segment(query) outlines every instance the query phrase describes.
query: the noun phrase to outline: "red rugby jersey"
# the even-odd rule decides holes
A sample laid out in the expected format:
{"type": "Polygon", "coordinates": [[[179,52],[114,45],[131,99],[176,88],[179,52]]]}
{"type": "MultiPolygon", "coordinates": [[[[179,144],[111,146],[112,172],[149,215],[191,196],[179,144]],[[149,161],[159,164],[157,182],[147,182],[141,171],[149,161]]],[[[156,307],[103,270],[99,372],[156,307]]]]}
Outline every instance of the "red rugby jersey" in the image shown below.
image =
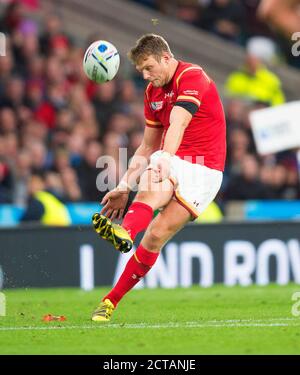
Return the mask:
{"type": "Polygon", "coordinates": [[[226,152],[226,127],[224,111],[215,83],[210,79],[200,66],[180,61],[172,79],[166,86],[156,88],[150,82],[145,91],[144,107],[146,126],[153,127],[164,127],[166,133],[169,126],[170,113],[174,105],[178,102],[186,101],[191,102],[197,105],[198,109],[192,118],[184,133],[182,141],[176,153],[177,156],[193,163],[199,163],[213,169],[223,171],[225,162],[226,152]]]}

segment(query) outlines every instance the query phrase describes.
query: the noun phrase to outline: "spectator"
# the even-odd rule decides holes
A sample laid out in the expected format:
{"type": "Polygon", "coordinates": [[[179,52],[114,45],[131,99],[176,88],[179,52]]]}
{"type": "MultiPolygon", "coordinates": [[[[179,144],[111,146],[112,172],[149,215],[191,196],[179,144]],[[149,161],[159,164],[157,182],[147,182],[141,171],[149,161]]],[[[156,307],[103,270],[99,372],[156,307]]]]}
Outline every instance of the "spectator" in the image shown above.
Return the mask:
{"type": "Polygon", "coordinates": [[[34,174],[30,177],[28,190],[30,195],[29,196],[28,203],[25,212],[21,218],[21,222],[39,222],[45,225],[70,225],[70,217],[66,208],[59,198],[52,192],[48,191],[47,188],[54,190],[57,190],[57,180],[51,178],[54,176],[48,176],[49,187],[47,185],[44,176],[40,174],[34,174]]]}
{"type": "Polygon", "coordinates": [[[28,185],[31,174],[31,166],[32,162],[30,154],[27,149],[21,149],[18,153],[15,166],[14,175],[14,184],[13,199],[13,203],[24,208],[26,204],[28,196],[28,185]]]}
{"type": "Polygon", "coordinates": [[[177,18],[187,23],[196,25],[198,23],[199,19],[199,4],[197,0],[182,0],[177,2],[177,7],[176,14],[177,18]]]}
{"type": "Polygon", "coordinates": [[[204,8],[201,14],[199,23],[200,27],[212,32],[217,35],[225,39],[237,42],[239,42],[245,15],[244,13],[244,9],[239,1],[231,0],[212,0],[206,8],[204,8]]]}
{"type": "Polygon", "coordinates": [[[3,107],[0,111],[0,133],[5,134],[15,132],[17,131],[17,120],[14,111],[9,107],[3,107]]]}
{"type": "Polygon", "coordinates": [[[284,94],[281,88],[281,83],[279,78],[266,67],[263,63],[260,50],[258,52],[252,44],[248,44],[248,52],[246,57],[245,64],[242,68],[230,74],[225,84],[227,96],[245,99],[255,102],[261,102],[272,106],[284,103],[285,99],[284,94]]]}
{"type": "Polygon", "coordinates": [[[245,129],[241,128],[234,128],[228,132],[228,151],[226,171],[225,175],[229,174],[230,176],[234,176],[241,173],[242,168],[241,163],[243,159],[247,154],[251,152],[251,141],[248,133],[245,129]]]}
{"type": "Polygon", "coordinates": [[[270,197],[267,187],[259,180],[259,164],[256,158],[250,154],[246,154],[241,161],[241,172],[230,180],[226,190],[225,195],[226,199],[231,200],[240,200],[263,199],[271,198],[270,197]]]}
{"type": "Polygon", "coordinates": [[[288,64],[297,68],[300,68],[300,62],[299,55],[291,52],[293,46],[299,38],[298,33],[299,35],[300,15],[300,0],[262,0],[257,11],[257,18],[259,18],[267,24],[271,26],[272,31],[280,45],[282,51],[288,64]]]}
{"type": "Polygon", "coordinates": [[[47,163],[47,159],[48,153],[46,146],[41,142],[37,140],[33,142],[31,138],[29,138],[28,139],[28,144],[26,144],[26,146],[30,152],[30,156],[32,160],[32,169],[36,171],[42,172],[43,171],[48,167],[47,163]]]}
{"type": "Polygon", "coordinates": [[[5,11],[3,18],[2,18],[0,23],[2,26],[2,30],[6,32],[11,34],[16,30],[18,29],[21,23],[24,16],[24,11],[22,6],[20,2],[16,1],[14,1],[9,4],[8,5],[5,11]]]}
{"type": "Polygon", "coordinates": [[[12,165],[16,159],[18,152],[19,145],[17,135],[16,133],[11,132],[6,134],[5,134],[3,138],[4,139],[5,149],[5,158],[8,165],[12,165]]]}
{"type": "Polygon", "coordinates": [[[16,67],[17,71],[23,76],[26,74],[26,70],[28,62],[35,56],[39,56],[39,43],[35,24],[33,24],[32,29],[22,29],[18,30],[18,37],[13,40],[13,49],[15,57],[16,67]]]}
{"type": "Polygon", "coordinates": [[[132,106],[137,102],[138,98],[137,88],[135,86],[133,81],[131,80],[125,80],[121,83],[120,92],[120,100],[121,104],[120,108],[123,112],[128,114],[132,112],[133,110],[132,106]]]}
{"type": "Polygon", "coordinates": [[[81,201],[82,199],[82,193],[79,184],[78,178],[76,172],[70,167],[66,167],[60,173],[64,190],[65,192],[65,200],[68,201],[74,202],[81,201]]]}
{"type": "MultiPolygon", "coordinates": [[[[9,166],[5,161],[0,159],[0,203],[12,203],[13,179],[13,177],[9,166]]],[[[0,142],[2,142],[1,138],[0,142]]]]}
{"type": "Polygon", "coordinates": [[[70,45],[70,39],[62,29],[62,22],[59,16],[55,14],[51,14],[46,17],[45,24],[45,29],[43,33],[40,38],[40,46],[42,54],[48,56],[53,54],[58,57],[65,58],[68,49],[70,45]]]}
{"type": "Polygon", "coordinates": [[[257,10],[262,0],[244,0],[242,1],[245,11],[245,21],[244,30],[245,34],[243,38],[247,39],[257,35],[269,37],[274,39],[274,35],[268,25],[261,19],[257,15],[257,10]]]}
{"type": "Polygon", "coordinates": [[[230,128],[240,127],[244,127],[243,126],[245,119],[245,115],[247,108],[247,103],[243,100],[241,100],[237,98],[232,98],[226,102],[226,120],[227,124],[230,124],[230,128]]]}
{"type": "Polygon", "coordinates": [[[80,163],[76,169],[79,183],[82,193],[82,199],[86,201],[101,201],[108,189],[102,186],[96,186],[96,182],[99,174],[103,172],[104,168],[97,168],[96,166],[98,158],[103,155],[102,148],[101,144],[94,140],[92,140],[87,143],[87,146],[84,152],[83,158],[80,163]]]}
{"type": "MultiPolygon", "coordinates": [[[[7,48],[6,55],[7,56],[1,56],[0,59],[0,95],[1,103],[5,95],[5,91],[7,84],[10,79],[13,72],[14,63],[13,56],[10,50],[8,49],[7,48]]],[[[3,104],[0,105],[3,106],[3,104]]]]}
{"type": "Polygon", "coordinates": [[[10,78],[11,79],[7,82],[6,89],[4,92],[4,97],[1,103],[1,107],[10,107],[16,110],[21,106],[25,105],[25,85],[23,79],[19,76],[14,76],[10,78]]]}
{"type": "Polygon", "coordinates": [[[119,106],[116,95],[117,88],[116,87],[116,81],[114,80],[98,86],[93,100],[93,104],[95,108],[97,120],[101,126],[100,133],[103,134],[105,133],[107,129],[108,123],[113,114],[118,110],[119,106]]]}

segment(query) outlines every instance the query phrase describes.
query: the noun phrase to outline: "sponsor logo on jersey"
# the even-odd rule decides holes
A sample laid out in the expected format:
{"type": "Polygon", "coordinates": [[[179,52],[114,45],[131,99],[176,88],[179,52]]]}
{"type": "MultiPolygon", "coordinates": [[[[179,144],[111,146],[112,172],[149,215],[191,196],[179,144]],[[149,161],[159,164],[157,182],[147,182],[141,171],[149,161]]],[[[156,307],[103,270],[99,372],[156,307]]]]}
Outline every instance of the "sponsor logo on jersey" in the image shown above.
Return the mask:
{"type": "Polygon", "coordinates": [[[172,98],[174,95],[173,89],[171,92],[167,93],[166,92],[164,97],[165,99],[168,98],[172,98]]]}
{"type": "Polygon", "coordinates": [[[196,90],[186,90],[182,92],[184,93],[182,94],[189,95],[197,95],[200,93],[196,90]]]}
{"type": "Polygon", "coordinates": [[[153,111],[157,111],[161,109],[162,109],[163,105],[163,101],[158,101],[160,102],[151,102],[151,107],[153,111]]]}

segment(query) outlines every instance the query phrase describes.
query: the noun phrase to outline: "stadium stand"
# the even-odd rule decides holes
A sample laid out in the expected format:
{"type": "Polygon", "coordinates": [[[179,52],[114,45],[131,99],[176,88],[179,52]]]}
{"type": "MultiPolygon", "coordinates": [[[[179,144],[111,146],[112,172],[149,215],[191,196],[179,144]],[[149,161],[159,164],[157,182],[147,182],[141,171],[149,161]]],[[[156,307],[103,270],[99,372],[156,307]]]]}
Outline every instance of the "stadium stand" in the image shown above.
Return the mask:
{"type": "MultiPolygon", "coordinates": [[[[13,204],[19,209],[26,206],[29,197],[28,188],[31,175],[43,171],[47,190],[64,202],[98,202],[111,186],[102,187],[101,193],[96,186],[96,180],[101,170],[95,166],[97,158],[102,155],[110,155],[115,161],[115,167],[121,174],[125,167],[119,163],[118,154],[119,147],[127,148],[129,158],[141,140],[144,125],[142,98],[143,83],[126,60],[126,52],[138,36],[146,32],[156,32],[167,37],[176,56],[202,65],[214,79],[222,92],[227,76],[242,65],[247,52],[242,46],[219,37],[188,23],[185,18],[192,14],[181,9],[180,18],[175,25],[171,15],[128,1],[101,1],[101,8],[96,0],[84,2],[78,0],[58,1],[42,0],[29,3],[15,2],[1,6],[2,30],[7,36],[7,55],[0,59],[0,204],[13,204]],[[113,41],[122,55],[120,72],[116,80],[102,85],[96,85],[86,79],[81,64],[84,49],[91,41],[101,38],[113,41]]],[[[300,198],[299,182],[296,157],[294,151],[287,151],[262,157],[257,154],[249,122],[249,113],[254,109],[266,107],[267,103],[225,97],[225,89],[223,95],[227,119],[228,143],[228,157],[223,186],[217,201],[225,213],[228,200],[269,199],[291,200],[300,198]]],[[[300,76],[298,70],[282,64],[272,68],[281,81],[283,93],[288,101],[299,99],[300,76]]],[[[9,216],[19,219],[19,211],[9,216]]]]}

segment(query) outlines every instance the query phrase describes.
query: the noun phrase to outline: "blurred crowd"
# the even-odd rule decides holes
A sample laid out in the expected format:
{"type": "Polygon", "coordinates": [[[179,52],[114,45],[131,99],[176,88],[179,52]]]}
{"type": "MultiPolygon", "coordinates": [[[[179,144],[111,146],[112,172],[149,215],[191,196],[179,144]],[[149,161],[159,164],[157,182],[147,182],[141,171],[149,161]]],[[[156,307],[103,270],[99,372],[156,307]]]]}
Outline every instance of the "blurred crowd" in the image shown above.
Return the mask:
{"type": "MultiPolygon", "coordinates": [[[[143,105],[143,88],[136,82],[134,72],[132,79],[119,77],[110,82],[98,85],[88,80],[82,69],[82,59],[84,50],[73,42],[72,37],[64,33],[62,21],[56,14],[47,14],[40,25],[23,12],[24,6],[19,2],[12,2],[4,10],[0,24],[2,30],[8,37],[6,43],[6,56],[0,56],[0,203],[13,203],[24,207],[35,192],[33,187],[40,186],[63,202],[100,201],[106,192],[113,187],[99,177],[99,173],[106,170],[107,175],[116,176],[116,183],[126,169],[126,161],[119,159],[119,147],[127,148],[127,158],[131,157],[142,140],[144,124],[143,105]],[[101,163],[96,165],[98,157],[108,155],[115,163],[101,163]]],[[[223,186],[218,201],[256,199],[295,199],[300,197],[296,158],[293,152],[286,152],[261,158],[256,153],[249,122],[249,114],[251,110],[273,104],[259,100],[255,102],[234,97],[224,101],[226,111],[228,131],[228,157],[223,186]]],[[[280,101],[284,101],[283,93],[280,101]]]]}
{"type": "Polygon", "coordinates": [[[38,175],[43,178],[46,189],[63,201],[99,201],[111,186],[104,184],[97,189],[95,181],[106,164],[96,168],[97,159],[103,155],[111,156],[115,160],[114,171],[107,171],[107,174],[123,173],[126,165],[119,165],[119,147],[128,148],[128,157],[130,157],[141,141],[144,123],[143,118],[143,98],[137,90],[132,80],[120,79],[99,86],[87,79],[82,68],[82,59],[84,51],[72,42],[72,38],[63,31],[61,19],[57,15],[51,14],[46,16],[42,23],[42,28],[32,19],[24,15],[24,7],[18,2],[12,2],[6,9],[1,21],[2,32],[9,36],[6,41],[6,56],[0,56],[0,202],[13,203],[25,206],[30,192],[31,177],[38,175]]]}
{"type": "Polygon", "coordinates": [[[233,200],[278,199],[300,199],[300,182],[298,172],[298,165],[297,161],[296,150],[292,150],[264,156],[257,155],[249,120],[249,114],[252,110],[265,108],[266,104],[260,102],[254,103],[249,102],[238,99],[231,99],[226,101],[227,135],[227,159],[222,191],[220,197],[222,201],[233,200]]]}
{"type": "Polygon", "coordinates": [[[299,58],[291,53],[291,49],[294,42],[291,37],[294,32],[299,32],[300,16],[300,0],[132,0],[158,10],[162,13],[205,30],[234,43],[245,46],[250,38],[258,36],[267,38],[273,44],[274,48],[273,62],[285,62],[298,68],[300,68],[299,58]]]}
{"type": "Polygon", "coordinates": [[[274,64],[287,63],[300,69],[300,58],[291,54],[293,32],[299,31],[300,19],[300,0],[146,0],[132,0],[157,10],[166,15],[200,28],[228,41],[245,47],[247,52],[244,66],[240,67],[229,75],[223,87],[225,109],[227,121],[227,150],[228,154],[222,189],[217,198],[221,205],[229,200],[270,199],[300,199],[300,179],[296,150],[287,151],[262,157],[257,154],[250,125],[249,114],[253,110],[285,103],[285,95],[282,89],[280,79],[268,68],[274,64]]]}

